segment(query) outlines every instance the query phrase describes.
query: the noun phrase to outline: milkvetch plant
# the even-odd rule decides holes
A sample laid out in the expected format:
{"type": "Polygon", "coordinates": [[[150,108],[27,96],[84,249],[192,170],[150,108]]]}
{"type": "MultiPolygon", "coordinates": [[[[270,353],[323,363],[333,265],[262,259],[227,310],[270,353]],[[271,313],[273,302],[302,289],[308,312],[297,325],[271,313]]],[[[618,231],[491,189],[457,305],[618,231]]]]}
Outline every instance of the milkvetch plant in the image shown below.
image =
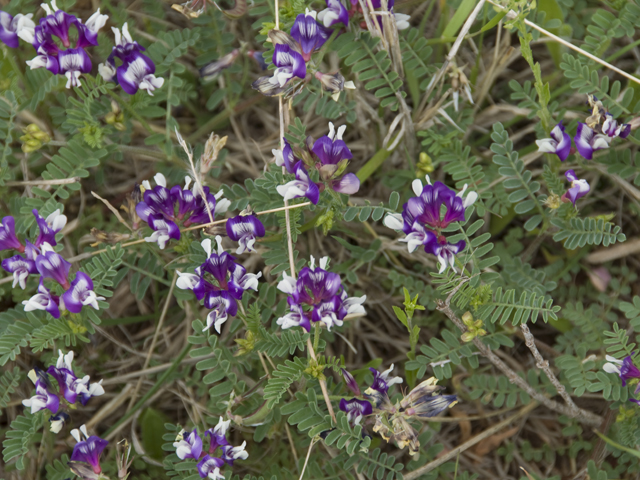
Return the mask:
{"type": "Polygon", "coordinates": [[[389,0],[290,0],[151,2],[100,2],[11,0],[0,5],[0,331],[0,404],[3,475],[8,479],[209,479],[246,480],[477,478],[635,478],[640,471],[640,402],[638,260],[640,177],[637,80],[633,70],[640,2],[499,1],[404,2],[389,0]]]}

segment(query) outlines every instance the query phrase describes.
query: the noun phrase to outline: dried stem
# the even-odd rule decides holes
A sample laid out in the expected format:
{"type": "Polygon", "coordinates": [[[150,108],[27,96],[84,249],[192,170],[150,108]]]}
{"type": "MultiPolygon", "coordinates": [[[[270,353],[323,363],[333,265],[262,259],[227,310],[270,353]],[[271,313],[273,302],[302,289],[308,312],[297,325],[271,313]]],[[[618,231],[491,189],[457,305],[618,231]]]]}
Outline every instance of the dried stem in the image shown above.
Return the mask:
{"type": "Polygon", "coordinates": [[[446,454],[408,474],[404,475],[404,480],[414,480],[431,471],[450,460],[455,458],[468,449],[491,436],[514,421],[526,415],[536,408],[539,404],[536,402],[531,402],[525,406],[517,413],[500,422],[472,438],[463,444],[451,450],[446,454]]]}
{"type": "Polygon", "coordinates": [[[524,335],[526,345],[530,350],[535,358],[537,367],[543,370],[560,395],[565,401],[568,407],[572,410],[574,418],[580,416],[580,409],[573,401],[571,397],[567,392],[564,386],[560,382],[551,369],[548,361],[544,360],[535,343],[534,337],[531,333],[527,325],[523,323],[520,327],[524,335]]]}
{"type": "MultiPolygon", "coordinates": [[[[473,343],[483,356],[484,356],[493,364],[506,375],[510,382],[516,385],[526,392],[534,399],[548,408],[592,426],[599,425],[602,421],[601,417],[591,412],[581,409],[575,409],[552,400],[530,386],[527,382],[508,366],[477,337],[474,337],[473,343]]],[[[464,324],[457,316],[450,307],[450,302],[455,294],[470,278],[465,278],[461,282],[449,295],[445,301],[439,300],[437,303],[437,309],[445,314],[462,332],[466,332],[467,330],[464,324]]]]}
{"type": "Polygon", "coordinates": [[[37,186],[60,185],[78,183],[82,179],[79,177],[70,177],[72,178],[56,179],[47,180],[43,179],[35,180],[13,181],[9,181],[4,184],[6,187],[23,186],[37,186]]]}

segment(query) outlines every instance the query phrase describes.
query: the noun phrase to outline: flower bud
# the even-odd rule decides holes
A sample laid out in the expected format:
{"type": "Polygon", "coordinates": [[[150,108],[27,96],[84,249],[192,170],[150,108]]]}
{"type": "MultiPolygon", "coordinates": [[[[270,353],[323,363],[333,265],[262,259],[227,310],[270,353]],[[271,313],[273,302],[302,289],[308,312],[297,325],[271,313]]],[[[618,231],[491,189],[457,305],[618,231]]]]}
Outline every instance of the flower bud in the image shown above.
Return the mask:
{"type": "Polygon", "coordinates": [[[203,178],[211,168],[213,164],[217,159],[221,150],[223,149],[226,144],[228,137],[226,136],[221,138],[212,132],[209,138],[205,144],[205,148],[200,160],[200,173],[203,178]]]}
{"type": "Polygon", "coordinates": [[[342,368],[341,370],[341,374],[346,385],[349,390],[354,393],[355,396],[360,396],[361,394],[359,387],[355,379],[346,369],[342,368]]]}
{"type": "Polygon", "coordinates": [[[200,74],[204,81],[210,81],[214,79],[225,69],[231,66],[239,54],[241,52],[237,49],[235,49],[219,59],[204,66],[200,70],[200,74]]]}
{"type": "Polygon", "coordinates": [[[72,472],[73,473],[84,480],[97,480],[101,477],[100,473],[95,473],[90,465],[86,463],[73,461],[67,463],[67,464],[72,472]]]}

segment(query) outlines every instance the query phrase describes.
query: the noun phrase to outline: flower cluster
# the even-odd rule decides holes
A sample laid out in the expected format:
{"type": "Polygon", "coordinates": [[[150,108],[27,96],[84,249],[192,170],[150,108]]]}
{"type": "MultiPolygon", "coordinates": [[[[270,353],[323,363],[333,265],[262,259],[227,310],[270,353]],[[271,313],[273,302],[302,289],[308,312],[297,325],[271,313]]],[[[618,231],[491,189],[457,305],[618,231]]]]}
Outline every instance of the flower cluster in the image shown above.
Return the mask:
{"type": "MultiPolygon", "coordinates": [[[[37,26],[32,20],[33,14],[17,14],[15,17],[6,12],[0,11],[0,41],[13,48],[19,47],[19,38],[32,44],[37,53],[36,57],[26,63],[32,69],[45,68],[55,75],[59,74],[67,77],[66,88],[81,86],[80,75],[90,73],[92,69],[91,57],[86,49],[93,46],[98,46],[97,36],[99,31],[106,23],[109,17],[100,13],[100,8],[84,23],[79,18],[58,8],[55,0],[51,0],[50,5],[44,3],[40,5],[46,13],[37,26]]],[[[125,92],[133,96],[139,89],[147,90],[149,94],[163,85],[164,79],[155,77],[155,65],[150,58],[141,53],[145,49],[132,39],[125,22],[121,33],[117,28],[113,28],[116,44],[106,62],[99,65],[99,72],[106,81],[114,81],[121,85],[125,92]],[[119,58],[123,64],[116,68],[115,58],[119,58]]]]}
{"type": "Polygon", "coordinates": [[[249,289],[257,291],[258,283],[261,273],[255,274],[247,273],[243,266],[235,262],[233,257],[223,250],[220,236],[215,237],[218,248],[217,252],[212,251],[211,239],[202,240],[201,244],[207,256],[206,261],[195,269],[195,274],[179,272],[179,278],[176,284],[180,289],[192,290],[198,300],[204,300],[204,307],[212,311],[207,316],[205,331],[209,329],[212,325],[219,334],[221,325],[225,323],[229,316],[236,316],[238,307],[237,302],[241,300],[244,292],[249,289]]]}
{"type": "Polygon", "coordinates": [[[142,53],[145,49],[132,39],[128,29],[128,23],[123,23],[122,34],[118,28],[111,28],[115,36],[115,45],[106,62],[99,65],[99,72],[105,81],[114,81],[120,85],[126,93],[133,95],[140,89],[147,90],[150,96],[154,90],[161,87],[164,83],[164,79],[155,77],[155,65],[151,59],[142,53]],[[116,57],[123,63],[116,68],[116,57]]]}
{"type": "MultiPolygon", "coordinates": [[[[81,74],[89,73],[92,68],[92,62],[86,48],[98,45],[97,38],[98,32],[106,23],[108,16],[101,14],[99,9],[84,23],[75,16],[59,9],[56,4],[55,0],[52,0],[50,6],[44,3],[40,6],[45,10],[46,16],[40,19],[39,25],[34,27],[33,36],[29,39],[38,54],[34,59],[27,62],[31,69],[46,68],[54,75],[58,74],[67,76],[66,88],[77,87],[81,85],[79,78],[81,74]],[[74,45],[71,44],[72,26],[78,34],[74,45]]],[[[28,34],[23,30],[21,38],[26,39],[28,34]]]]}
{"type": "Polygon", "coordinates": [[[440,274],[449,266],[455,271],[455,255],[464,250],[466,243],[462,240],[455,244],[449,243],[442,231],[452,223],[465,220],[465,210],[475,202],[478,196],[476,192],[470,192],[463,198],[467,187],[466,183],[458,193],[438,181],[431,185],[430,176],[426,175],[427,184],[423,186],[419,179],[414,180],[412,184],[415,195],[404,204],[402,214],[388,214],[384,220],[385,226],[406,233],[406,238],[399,240],[407,243],[409,252],[415,251],[418,246],[424,245],[425,251],[436,256],[440,264],[440,274]],[[440,210],[443,204],[446,210],[443,217],[440,210]]]}
{"type": "Polygon", "coordinates": [[[330,330],[333,325],[341,326],[345,317],[349,314],[364,314],[365,310],[362,305],[367,297],[349,297],[343,287],[339,275],[326,270],[329,257],[323,257],[319,263],[319,267],[315,267],[315,258],[311,257],[310,267],[304,267],[300,272],[297,280],[285,273],[277,288],[281,291],[289,295],[288,301],[290,312],[276,321],[284,329],[299,326],[310,332],[312,322],[321,322],[330,330]]]}
{"type": "MultiPolygon", "coordinates": [[[[270,39],[275,45],[272,61],[275,68],[272,76],[264,76],[259,78],[253,83],[252,87],[267,96],[276,96],[290,91],[288,84],[295,77],[303,80],[306,76],[312,54],[320,49],[331,35],[333,30],[328,28],[337,24],[347,25],[349,16],[347,11],[339,0],[328,0],[326,9],[319,13],[307,8],[304,13],[297,16],[290,31],[290,35],[282,31],[272,30],[269,34],[270,39]]],[[[314,75],[321,83],[322,87],[333,95],[335,101],[344,88],[354,89],[355,85],[351,81],[347,82],[340,73],[328,74],[316,71],[314,75]]]]}
{"type": "Polygon", "coordinates": [[[75,404],[78,399],[84,407],[92,397],[100,396],[105,392],[101,381],[97,383],[91,383],[88,375],[78,378],[73,370],[72,363],[74,356],[73,350],[66,354],[59,350],[59,357],[55,366],[50,366],[46,372],[36,369],[29,371],[29,377],[35,385],[36,393],[32,398],[21,401],[24,406],[30,407],[32,414],[44,409],[49,409],[54,416],[50,417],[52,431],[59,432],[68,416],[62,412],[58,413],[60,406],[60,397],[64,398],[68,405],[75,404]],[[54,393],[52,385],[48,375],[54,378],[58,384],[59,394],[54,393]]]}
{"type": "Polygon", "coordinates": [[[181,460],[190,459],[199,460],[197,466],[198,472],[201,478],[209,478],[213,480],[225,479],[225,476],[219,470],[226,464],[232,466],[237,459],[244,460],[248,458],[248,452],[245,451],[246,441],[239,446],[235,447],[230,445],[226,436],[230,422],[229,420],[225,421],[220,417],[219,422],[216,426],[205,431],[204,436],[204,440],[208,445],[208,452],[203,449],[203,441],[196,429],[190,432],[181,431],[173,444],[176,449],[176,454],[181,460]],[[221,456],[216,456],[216,450],[219,448],[221,452],[221,456]]]}
{"type": "Polygon", "coordinates": [[[179,240],[181,236],[177,222],[182,222],[184,227],[194,224],[206,223],[217,214],[225,213],[230,203],[227,199],[221,199],[222,191],[215,195],[211,194],[208,187],[203,187],[203,194],[199,193],[197,187],[190,189],[191,177],[185,177],[185,187],[183,188],[177,185],[168,190],[166,179],[160,172],[154,178],[156,185],[152,190],[150,183],[145,180],[142,185],[144,189],[143,200],[137,204],[136,211],[139,217],[147,223],[154,232],[151,236],[144,238],[148,242],[156,242],[161,249],[165,248],[167,242],[171,239],[179,240]],[[206,204],[203,198],[207,199],[206,204]]]}
{"type": "Polygon", "coordinates": [[[277,192],[287,200],[295,198],[307,197],[314,205],[318,203],[320,193],[327,187],[336,192],[350,195],[357,193],[360,187],[360,181],[354,173],[344,173],[350,160],[353,156],[342,137],[346,129],[346,125],[339,127],[336,133],[333,123],[329,122],[329,134],[314,141],[311,137],[306,138],[307,150],[295,149],[283,138],[285,146],[282,150],[273,150],[277,166],[284,166],[286,171],[295,175],[295,180],[277,187],[277,192]],[[307,168],[315,168],[319,173],[322,183],[316,183],[311,180],[307,168]]]}
{"type": "MultiPolygon", "coordinates": [[[[608,363],[604,364],[603,368],[605,372],[619,375],[623,387],[626,387],[627,382],[638,382],[634,394],[637,395],[640,393],[640,370],[633,362],[633,358],[630,356],[625,357],[623,360],[619,360],[614,357],[607,355],[606,359],[608,363]]],[[[636,399],[630,399],[630,401],[640,405],[640,400],[636,399]]]]}
{"type": "Polygon", "coordinates": [[[92,280],[86,273],[79,271],[72,282],[68,281],[71,264],[55,251],[52,246],[56,245],[55,237],[66,224],[67,220],[66,216],[61,214],[60,210],[56,210],[45,219],[34,208],[33,213],[39,228],[39,234],[34,243],[26,239],[24,246],[15,234],[15,221],[13,217],[9,216],[3,218],[0,224],[0,250],[16,250],[17,254],[2,261],[2,268],[14,276],[13,287],[19,286],[25,290],[27,278],[31,274],[37,274],[41,276],[37,294],[27,300],[22,302],[26,311],[45,310],[55,318],[59,318],[62,310],[67,310],[73,313],[79,313],[85,305],[99,310],[98,300],[105,300],[95,294],[92,280]],[[51,279],[58,283],[64,290],[61,296],[55,295],[44,284],[44,279],[51,279]]]}
{"type": "Polygon", "coordinates": [[[71,430],[71,434],[77,442],[73,449],[69,464],[71,471],[81,478],[98,478],[102,471],[100,464],[100,457],[102,452],[109,442],[95,435],[89,436],[85,424],[78,429],[71,430]]]}
{"type": "MultiPolygon", "coordinates": [[[[401,449],[408,445],[411,456],[418,453],[420,445],[417,437],[417,433],[406,420],[410,418],[427,418],[435,416],[457,403],[457,395],[441,395],[437,393],[443,388],[438,386],[436,378],[431,378],[421,383],[412,390],[401,400],[394,405],[390,401],[388,393],[389,389],[392,385],[402,383],[402,378],[389,376],[395,366],[391,365],[389,369],[381,373],[377,369],[369,368],[373,375],[373,384],[364,392],[364,399],[353,398],[349,400],[343,398],[338,407],[347,414],[348,420],[355,425],[360,424],[363,418],[369,416],[375,416],[373,423],[373,431],[380,434],[387,442],[395,440],[401,449]]],[[[360,396],[360,390],[354,378],[343,369],[343,375],[347,386],[356,396],[360,396]]]]}

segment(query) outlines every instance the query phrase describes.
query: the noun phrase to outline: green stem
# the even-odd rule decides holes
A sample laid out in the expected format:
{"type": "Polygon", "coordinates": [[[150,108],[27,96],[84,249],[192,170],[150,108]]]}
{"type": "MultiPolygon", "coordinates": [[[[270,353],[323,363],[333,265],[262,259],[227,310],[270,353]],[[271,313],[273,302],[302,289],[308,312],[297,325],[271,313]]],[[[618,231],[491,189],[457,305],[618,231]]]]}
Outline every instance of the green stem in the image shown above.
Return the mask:
{"type": "Polygon", "coordinates": [[[314,341],[313,345],[314,353],[318,351],[319,342],[320,338],[321,328],[320,322],[316,322],[315,326],[314,337],[314,341]]]}
{"type": "Polygon", "coordinates": [[[168,83],[167,102],[167,106],[165,120],[165,152],[170,156],[173,149],[173,145],[171,137],[171,129],[170,125],[172,105],[171,102],[173,82],[172,82],[174,74],[173,69],[171,69],[168,83]]]}
{"type": "Polygon", "coordinates": [[[167,286],[171,286],[171,282],[164,278],[153,274],[147,271],[127,262],[123,261],[122,260],[122,264],[133,270],[138,272],[167,286]]]}
{"type": "Polygon", "coordinates": [[[174,372],[188,353],[192,347],[192,344],[187,344],[185,347],[169,368],[163,373],[151,389],[127,412],[108,430],[101,436],[107,437],[130,418],[139,410],[143,407],[146,402],[154,395],[174,372]]]}

